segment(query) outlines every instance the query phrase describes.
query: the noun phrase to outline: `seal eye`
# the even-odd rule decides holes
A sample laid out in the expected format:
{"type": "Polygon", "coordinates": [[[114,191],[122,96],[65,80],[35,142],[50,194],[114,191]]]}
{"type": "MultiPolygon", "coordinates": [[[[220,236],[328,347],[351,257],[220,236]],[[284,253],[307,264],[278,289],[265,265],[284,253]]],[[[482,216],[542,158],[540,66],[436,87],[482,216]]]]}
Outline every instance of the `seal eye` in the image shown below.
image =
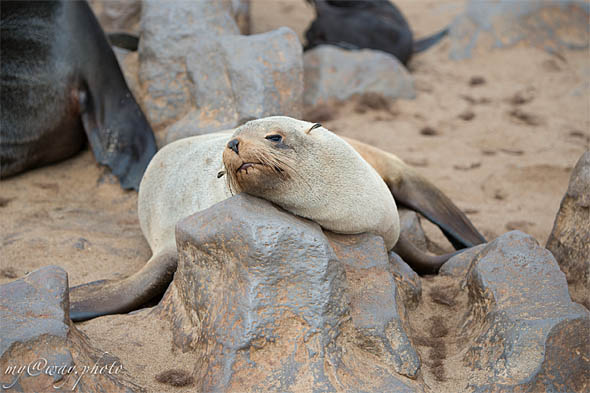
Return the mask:
{"type": "Polygon", "coordinates": [[[265,139],[269,140],[273,142],[281,142],[282,140],[282,136],[278,134],[273,134],[265,137],[265,139]]]}

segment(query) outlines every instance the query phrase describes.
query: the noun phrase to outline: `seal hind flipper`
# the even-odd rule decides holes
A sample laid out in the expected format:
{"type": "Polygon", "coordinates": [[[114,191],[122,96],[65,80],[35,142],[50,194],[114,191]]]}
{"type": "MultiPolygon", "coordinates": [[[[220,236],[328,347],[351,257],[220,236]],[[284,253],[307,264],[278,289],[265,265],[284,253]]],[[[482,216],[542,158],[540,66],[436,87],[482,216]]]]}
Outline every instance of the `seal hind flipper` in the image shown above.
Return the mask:
{"type": "Polygon", "coordinates": [[[417,247],[401,232],[398,241],[392,250],[397,254],[417,273],[421,275],[430,274],[437,274],[441,266],[452,257],[464,251],[465,250],[459,250],[451,253],[440,255],[430,255],[424,252],[417,247]]]}
{"type": "Polygon", "coordinates": [[[102,280],[80,285],[70,289],[70,317],[72,321],[82,321],[110,314],[125,313],[135,310],[154,298],[164,293],[172,279],[177,267],[177,254],[176,249],[168,249],[151,258],[141,270],[129,277],[120,281],[110,280],[102,280]]]}
{"type": "Polygon", "coordinates": [[[390,189],[397,203],[420,213],[430,221],[437,225],[456,249],[471,247],[487,241],[477,230],[465,215],[444,193],[397,157],[380,149],[352,139],[345,138],[370,165],[374,167],[390,189]]]}
{"type": "Polygon", "coordinates": [[[441,191],[411,168],[406,167],[403,177],[396,179],[396,181],[389,183],[386,181],[395,199],[399,204],[407,207],[420,213],[430,221],[437,225],[454,247],[456,249],[460,249],[474,246],[486,242],[486,240],[477,230],[461,210],[441,191]]]}
{"type": "Polygon", "coordinates": [[[414,41],[413,46],[413,53],[418,53],[424,51],[428,49],[439,42],[443,38],[448,35],[450,27],[446,27],[440,31],[430,36],[414,41]]]}

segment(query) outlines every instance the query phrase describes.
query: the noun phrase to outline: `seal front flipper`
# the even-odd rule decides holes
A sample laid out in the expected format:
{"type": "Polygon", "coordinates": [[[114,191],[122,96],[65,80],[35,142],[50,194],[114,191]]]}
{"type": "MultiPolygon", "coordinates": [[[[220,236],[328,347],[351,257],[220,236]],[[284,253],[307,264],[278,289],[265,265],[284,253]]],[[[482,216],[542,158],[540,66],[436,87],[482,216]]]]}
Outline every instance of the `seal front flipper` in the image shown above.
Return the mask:
{"type": "Polygon", "coordinates": [[[175,248],[162,252],[150,259],[142,269],[128,278],[118,281],[107,281],[103,280],[77,286],[70,289],[70,317],[72,321],[82,321],[105,315],[130,312],[142,306],[152,299],[164,293],[172,279],[177,267],[177,253],[175,248]]]}
{"type": "Polygon", "coordinates": [[[112,49],[97,20],[86,2],[66,2],[68,17],[78,25],[77,31],[80,33],[74,43],[76,47],[71,49],[80,56],[79,85],[79,102],[82,124],[88,138],[90,146],[98,162],[109,167],[118,178],[122,187],[138,189],[140,181],[147,166],[157,149],[152,129],[128,87],[112,49]]]}
{"type": "MultiPolygon", "coordinates": [[[[119,179],[121,186],[125,189],[138,189],[145,170],[151,159],[157,151],[155,139],[151,128],[129,91],[128,97],[121,100],[123,105],[119,112],[109,112],[104,115],[110,118],[100,122],[96,117],[96,108],[83,106],[81,117],[83,126],[87,136],[90,147],[94,154],[95,158],[100,164],[108,166],[114,175],[119,179]]],[[[80,96],[84,97],[87,93],[82,91],[80,96]]]]}

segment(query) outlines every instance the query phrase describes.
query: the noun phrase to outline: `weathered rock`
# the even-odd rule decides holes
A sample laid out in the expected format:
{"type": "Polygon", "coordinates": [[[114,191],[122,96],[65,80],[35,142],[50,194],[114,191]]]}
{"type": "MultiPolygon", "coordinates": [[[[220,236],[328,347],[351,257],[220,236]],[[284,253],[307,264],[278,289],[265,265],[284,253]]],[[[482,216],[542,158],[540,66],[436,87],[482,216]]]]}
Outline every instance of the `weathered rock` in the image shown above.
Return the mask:
{"type": "Polygon", "coordinates": [[[403,232],[407,239],[411,241],[418,248],[423,251],[428,251],[428,241],[421,225],[420,221],[416,212],[408,209],[402,208],[398,208],[399,217],[400,221],[400,232],[403,232]]]}
{"type": "Polygon", "coordinates": [[[190,89],[192,84],[187,72],[186,55],[191,52],[193,47],[204,41],[208,41],[217,36],[227,34],[239,34],[238,28],[231,14],[231,0],[215,1],[175,2],[164,2],[157,0],[147,0],[142,3],[141,20],[141,29],[142,33],[139,49],[139,57],[140,61],[139,76],[143,91],[143,107],[148,110],[146,114],[153,128],[157,131],[187,114],[192,108],[190,89]]]}
{"type": "Polygon", "coordinates": [[[533,238],[518,231],[514,231],[503,235],[487,245],[473,261],[466,282],[469,292],[470,314],[464,329],[475,337],[463,360],[474,372],[469,378],[469,383],[476,391],[489,392],[537,391],[538,386],[544,391],[583,391],[590,381],[590,313],[583,307],[570,299],[565,278],[550,252],[539,246],[533,238]]]}
{"type": "Polygon", "coordinates": [[[451,25],[449,35],[451,42],[451,48],[450,57],[455,60],[469,58],[477,51],[485,53],[493,48],[511,47],[522,42],[554,53],[566,49],[587,49],[589,45],[589,37],[588,20],[590,16],[590,6],[587,2],[572,0],[547,0],[515,2],[511,0],[487,1],[471,0],[467,5],[465,13],[457,17],[451,25]]]}
{"type": "Polygon", "coordinates": [[[420,364],[416,352],[411,347],[397,310],[404,307],[398,300],[395,281],[388,269],[388,260],[382,238],[372,235],[347,236],[324,233],[316,223],[294,216],[261,199],[240,194],[179,222],[176,233],[180,261],[173,283],[160,306],[172,318],[175,341],[184,351],[195,351],[194,376],[197,391],[422,391],[415,382],[398,374],[416,377],[420,364]]]}
{"type": "Polygon", "coordinates": [[[138,73],[139,63],[138,54],[139,53],[116,47],[112,47],[117,59],[117,60],[125,78],[127,85],[138,102],[142,94],[138,78],[138,73]]]}
{"type": "Polygon", "coordinates": [[[49,266],[38,270],[18,280],[0,286],[0,370],[0,386],[7,391],[62,391],[77,390],[87,392],[122,392],[143,391],[140,387],[128,381],[122,366],[118,359],[107,353],[96,350],[89,345],[86,338],[75,328],[69,318],[69,292],[67,275],[63,269],[55,266],[49,266]]]}
{"type": "Polygon", "coordinates": [[[139,34],[139,25],[141,9],[141,0],[89,0],[89,3],[98,19],[103,29],[108,32],[126,32],[134,34],[139,34]]]}
{"type": "Polygon", "coordinates": [[[481,244],[465,250],[449,259],[439,270],[439,274],[460,277],[465,277],[471,265],[475,258],[477,258],[479,253],[488,245],[486,244],[481,244]]]}
{"type": "Polygon", "coordinates": [[[232,0],[232,13],[242,35],[249,35],[251,30],[250,25],[250,0],[232,0]]]}
{"type": "Polygon", "coordinates": [[[561,269],[565,273],[569,286],[570,294],[573,300],[582,304],[590,310],[590,152],[586,152],[579,160],[572,173],[567,191],[563,199],[555,220],[553,229],[546,246],[554,255],[561,269]]]}
{"type": "Polygon", "coordinates": [[[388,255],[390,264],[390,270],[396,281],[398,289],[401,290],[402,299],[405,307],[411,310],[415,309],[418,305],[421,299],[422,293],[422,288],[420,278],[416,272],[397,254],[391,250],[388,255]]]}
{"type": "Polygon", "coordinates": [[[301,54],[301,46],[295,33],[286,26],[267,33],[249,36],[222,36],[216,39],[203,40],[192,46],[186,57],[186,69],[190,84],[190,93],[194,107],[187,115],[168,129],[166,139],[168,143],[180,138],[235,127],[250,119],[274,115],[284,115],[301,118],[303,86],[303,70],[301,54]]]}
{"type": "Polygon", "coordinates": [[[412,78],[400,62],[393,56],[383,52],[367,49],[351,51],[328,45],[322,45],[304,53],[304,104],[308,109],[322,105],[348,100],[352,97],[370,93],[374,93],[387,99],[406,98],[414,98],[415,94],[412,78]]]}

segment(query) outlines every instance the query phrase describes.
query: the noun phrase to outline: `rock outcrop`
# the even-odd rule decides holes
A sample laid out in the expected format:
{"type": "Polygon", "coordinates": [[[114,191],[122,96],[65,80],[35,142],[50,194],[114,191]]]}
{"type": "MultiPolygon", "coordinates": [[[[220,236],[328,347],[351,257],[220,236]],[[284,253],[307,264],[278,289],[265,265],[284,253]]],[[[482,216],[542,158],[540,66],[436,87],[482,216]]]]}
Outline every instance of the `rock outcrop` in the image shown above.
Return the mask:
{"type": "Polygon", "coordinates": [[[570,294],[573,300],[582,304],[590,310],[590,152],[586,152],[579,160],[572,173],[567,191],[562,200],[560,208],[557,214],[552,232],[547,242],[546,248],[552,252],[565,275],[569,285],[570,294]]]}
{"type": "Polygon", "coordinates": [[[44,392],[48,391],[121,392],[144,391],[129,380],[120,361],[114,356],[91,347],[86,337],[75,328],[69,318],[69,294],[67,274],[63,269],[55,266],[49,266],[40,269],[20,279],[0,286],[0,319],[1,323],[0,336],[0,385],[4,391],[44,392]]]}
{"type": "Polygon", "coordinates": [[[347,236],[324,233],[317,224],[294,216],[261,199],[240,194],[180,222],[176,233],[180,259],[173,284],[161,305],[173,319],[175,343],[184,350],[195,350],[194,376],[201,391],[397,391],[410,392],[423,390],[412,379],[418,376],[420,362],[404,331],[403,308],[382,238],[372,235],[347,236]]]}
{"type": "Polygon", "coordinates": [[[302,70],[301,47],[296,34],[290,29],[284,27],[270,32],[249,36],[228,35],[201,41],[192,46],[190,51],[185,58],[185,65],[190,84],[192,108],[184,117],[167,129],[166,140],[167,144],[182,137],[192,136],[236,127],[248,120],[273,115],[285,115],[297,118],[301,117],[303,78],[302,70]]]}
{"type": "Polygon", "coordinates": [[[533,238],[517,230],[503,235],[487,245],[473,260],[466,278],[466,285],[469,291],[469,314],[464,328],[473,338],[463,360],[473,373],[468,380],[476,391],[512,392],[517,391],[583,391],[590,381],[590,313],[582,306],[571,301],[564,276],[550,252],[539,246],[533,238]]]}
{"type": "Polygon", "coordinates": [[[402,64],[392,55],[382,52],[368,49],[360,50],[347,50],[328,45],[322,45],[304,53],[304,104],[307,111],[319,106],[347,100],[353,97],[368,94],[373,94],[389,100],[400,98],[410,99],[415,97],[415,93],[412,78],[402,64]]]}
{"type": "MultiPolygon", "coordinates": [[[[278,114],[301,118],[302,108],[303,78],[302,49],[296,34],[286,27],[262,34],[243,37],[234,18],[240,7],[234,8],[232,1],[165,2],[148,0],[143,3],[141,19],[142,33],[139,50],[139,78],[142,106],[157,134],[168,133],[166,143],[179,138],[235,127],[246,120],[278,114]],[[163,130],[172,126],[167,132],[163,130]]],[[[165,137],[159,135],[160,142],[165,137]]]]}

